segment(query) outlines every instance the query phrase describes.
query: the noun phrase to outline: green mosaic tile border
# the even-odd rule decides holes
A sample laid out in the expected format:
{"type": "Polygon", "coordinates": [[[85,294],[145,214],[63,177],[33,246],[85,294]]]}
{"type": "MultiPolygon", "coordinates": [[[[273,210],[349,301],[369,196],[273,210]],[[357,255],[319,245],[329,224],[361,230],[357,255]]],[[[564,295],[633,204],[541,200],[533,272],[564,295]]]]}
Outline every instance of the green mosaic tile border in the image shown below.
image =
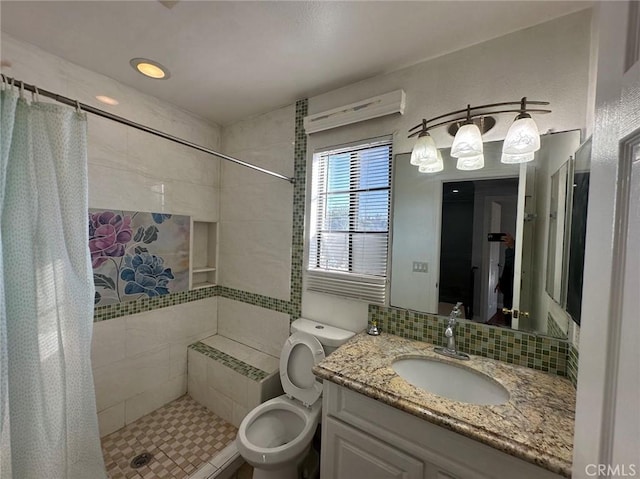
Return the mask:
{"type": "Polygon", "coordinates": [[[217,296],[226,298],[246,303],[268,309],[287,314],[291,314],[292,310],[292,306],[291,302],[241,290],[239,290],[223,286],[217,286],[217,296]]]}
{"type": "Polygon", "coordinates": [[[216,286],[187,291],[174,293],[151,298],[143,298],[138,300],[106,305],[94,308],[94,316],[93,321],[98,322],[157,309],[173,306],[185,303],[217,296],[216,286]]]}
{"type": "MultiPolygon", "coordinates": [[[[567,377],[568,341],[506,329],[487,326],[482,324],[463,321],[458,324],[457,339],[460,350],[469,353],[515,364],[567,377]]],[[[369,321],[376,320],[382,331],[410,339],[429,342],[435,344],[443,344],[445,320],[441,317],[413,311],[371,304],[369,304],[369,321]]]]}
{"type": "Polygon", "coordinates": [[[306,197],[305,199],[307,137],[303,125],[303,121],[308,112],[308,99],[297,100],[295,107],[295,133],[294,156],[294,174],[295,182],[293,190],[293,204],[292,233],[290,295],[291,305],[291,322],[301,316],[302,289],[303,263],[304,255],[304,226],[306,197]]]}
{"type": "Polygon", "coordinates": [[[260,381],[270,375],[269,373],[257,368],[219,350],[201,342],[197,342],[189,345],[189,349],[192,349],[226,366],[244,376],[255,381],[260,381]]]}
{"type": "Polygon", "coordinates": [[[559,325],[552,316],[551,314],[548,314],[547,321],[547,335],[558,338],[567,338],[567,334],[561,329],[559,325]]]}
{"type": "Polygon", "coordinates": [[[575,387],[577,388],[578,368],[579,352],[572,343],[569,347],[567,362],[567,375],[575,387]]]}

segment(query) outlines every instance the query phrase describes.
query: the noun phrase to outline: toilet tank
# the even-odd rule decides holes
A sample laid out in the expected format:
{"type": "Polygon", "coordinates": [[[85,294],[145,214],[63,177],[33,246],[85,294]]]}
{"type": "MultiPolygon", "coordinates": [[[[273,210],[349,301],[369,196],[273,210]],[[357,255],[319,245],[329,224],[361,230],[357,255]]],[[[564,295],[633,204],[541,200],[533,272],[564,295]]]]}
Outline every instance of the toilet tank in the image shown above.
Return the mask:
{"type": "Polygon", "coordinates": [[[300,318],[291,323],[291,334],[300,331],[311,335],[317,338],[323,346],[326,355],[328,355],[355,335],[354,332],[331,326],[303,318],[300,318]]]}

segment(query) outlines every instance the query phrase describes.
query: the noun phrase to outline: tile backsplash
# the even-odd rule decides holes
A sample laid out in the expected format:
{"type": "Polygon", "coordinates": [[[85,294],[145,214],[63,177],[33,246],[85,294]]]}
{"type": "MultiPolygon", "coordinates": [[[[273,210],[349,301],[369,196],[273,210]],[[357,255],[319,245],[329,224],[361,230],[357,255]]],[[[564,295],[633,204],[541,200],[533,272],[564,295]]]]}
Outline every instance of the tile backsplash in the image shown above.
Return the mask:
{"type": "MultiPolygon", "coordinates": [[[[515,364],[563,376],[568,376],[568,367],[569,343],[564,340],[503,328],[494,327],[462,320],[457,327],[457,342],[460,349],[465,352],[515,364]]],[[[369,321],[375,320],[382,331],[403,337],[438,344],[444,344],[445,320],[441,317],[415,311],[370,304],[369,309],[369,321]]]]}

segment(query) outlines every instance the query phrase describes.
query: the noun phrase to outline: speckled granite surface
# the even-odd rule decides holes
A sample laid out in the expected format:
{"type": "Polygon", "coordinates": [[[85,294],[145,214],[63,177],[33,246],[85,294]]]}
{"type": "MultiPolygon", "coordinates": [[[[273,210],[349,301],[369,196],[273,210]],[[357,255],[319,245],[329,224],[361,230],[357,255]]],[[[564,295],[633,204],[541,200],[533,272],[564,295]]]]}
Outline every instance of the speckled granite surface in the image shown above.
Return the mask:
{"type": "Polygon", "coordinates": [[[473,355],[470,361],[459,361],[434,353],[432,344],[410,340],[384,333],[376,337],[360,333],[316,366],[313,371],[319,377],[341,385],[433,423],[493,447],[506,453],[567,477],[571,475],[575,401],[575,388],[567,379],[518,366],[473,355]],[[489,376],[506,388],[510,394],[509,402],[501,405],[481,406],[454,401],[429,393],[410,384],[395,373],[391,366],[394,359],[413,356],[425,356],[473,369],[489,376]]]}

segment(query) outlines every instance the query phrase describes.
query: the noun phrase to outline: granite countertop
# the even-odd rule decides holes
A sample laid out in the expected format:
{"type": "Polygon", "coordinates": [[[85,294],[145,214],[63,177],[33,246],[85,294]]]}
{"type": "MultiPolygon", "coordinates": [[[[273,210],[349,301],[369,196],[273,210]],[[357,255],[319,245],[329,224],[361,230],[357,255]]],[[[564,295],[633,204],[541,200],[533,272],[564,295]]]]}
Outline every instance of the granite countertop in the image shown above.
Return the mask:
{"type": "Polygon", "coordinates": [[[488,445],[506,453],[567,477],[571,476],[576,391],[569,380],[531,369],[478,356],[471,356],[471,360],[465,362],[434,353],[432,344],[407,339],[384,333],[374,337],[361,332],[312,369],[315,375],[382,402],[413,415],[488,445]],[[509,401],[501,405],[475,405],[449,400],[413,386],[395,373],[391,366],[394,359],[412,356],[425,356],[476,370],[489,376],[506,388],[510,395],[509,401]]]}

